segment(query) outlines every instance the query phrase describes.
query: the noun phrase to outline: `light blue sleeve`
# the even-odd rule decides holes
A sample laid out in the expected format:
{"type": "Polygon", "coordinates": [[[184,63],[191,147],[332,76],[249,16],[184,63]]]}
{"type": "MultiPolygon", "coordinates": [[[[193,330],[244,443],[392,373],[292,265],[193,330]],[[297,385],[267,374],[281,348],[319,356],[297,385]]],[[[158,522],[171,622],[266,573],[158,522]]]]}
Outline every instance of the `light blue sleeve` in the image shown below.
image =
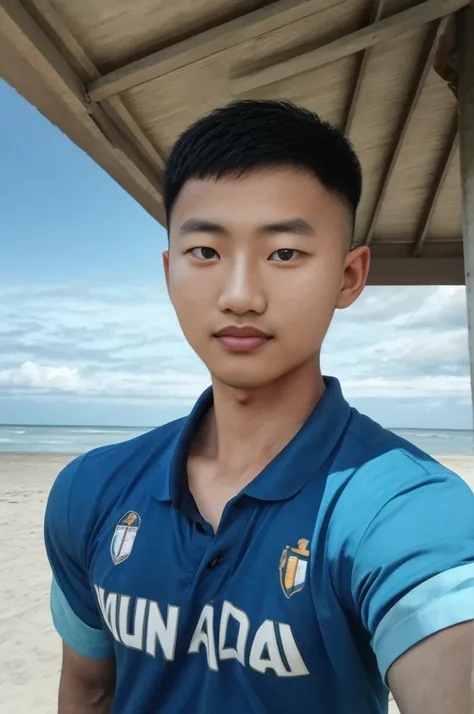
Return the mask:
{"type": "Polygon", "coordinates": [[[396,603],[382,619],[376,629],[373,639],[373,646],[382,676],[385,677],[388,669],[393,662],[413,645],[434,633],[451,626],[474,618],[474,562],[437,574],[413,589],[396,603]]]}
{"type": "Polygon", "coordinates": [[[390,665],[406,651],[425,638],[445,628],[474,619],[474,493],[460,477],[432,460],[418,461],[400,451],[394,451],[365,464],[351,479],[333,517],[331,556],[333,580],[340,599],[368,631],[381,674],[385,678],[390,665]]]}
{"type": "Polygon", "coordinates": [[[82,656],[93,659],[105,659],[113,655],[113,648],[104,630],[94,629],[85,624],[73,611],[55,579],[53,579],[51,589],[51,610],[53,622],[56,630],[62,639],[69,647],[82,656]]]}
{"type": "Polygon", "coordinates": [[[365,626],[372,635],[372,644],[381,673],[384,678],[390,665],[407,650],[426,637],[448,627],[474,618],[474,496],[466,484],[456,475],[439,467],[439,473],[426,473],[411,480],[405,476],[400,487],[378,512],[365,531],[354,558],[351,581],[352,594],[365,626]]]}

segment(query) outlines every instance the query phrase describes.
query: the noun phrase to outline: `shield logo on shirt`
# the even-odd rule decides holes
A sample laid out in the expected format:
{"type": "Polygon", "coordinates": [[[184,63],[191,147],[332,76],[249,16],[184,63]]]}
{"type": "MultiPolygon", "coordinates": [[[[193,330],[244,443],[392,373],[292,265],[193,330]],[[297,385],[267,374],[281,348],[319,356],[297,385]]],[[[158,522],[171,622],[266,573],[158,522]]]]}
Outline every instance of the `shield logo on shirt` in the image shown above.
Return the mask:
{"type": "Polygon", "coordinates": [[[281,587],[286,597],[289,598],[296,593],[302,590],[305,584],[306,574],[310,553],[307,547],[310,542],[306,539],[299,539],[297,547],[286,546],[282,553],[279,566],[281,587]]]}
{"type": "Polygon", "coordinates": [[[110,550],[113,563],[117,565],[127,559],[131,552],[134,544],[135,539],[141,524],[141,518],[135,511],[128,511],[125,515],[118,523],[116,527],[112,538],[110,550]]]}

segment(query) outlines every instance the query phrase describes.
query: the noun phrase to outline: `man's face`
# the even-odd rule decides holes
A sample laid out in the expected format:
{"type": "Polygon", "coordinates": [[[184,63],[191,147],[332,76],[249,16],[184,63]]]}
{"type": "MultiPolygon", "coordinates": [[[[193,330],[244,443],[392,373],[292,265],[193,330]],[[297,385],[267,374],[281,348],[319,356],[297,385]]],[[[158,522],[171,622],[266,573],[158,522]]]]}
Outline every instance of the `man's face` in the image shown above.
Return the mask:
{"type": "Polygon", "coordinates": [[[184,186],[173,209],[170,225],[170,249],[163,257],[170,297],[187,340],[217,380],[240,389],[252,389],[269,384],[296,370],[318,355],[336,307],[345,307],[353,302],[364,287],[369,263],[368,250],[363,248],[348,253],[351,231],[351,215],[343,201],[329,192],[309,173],[288,168],[252,172],[241,177],[229,177],[216,180],[190,180],[184,186]]]}

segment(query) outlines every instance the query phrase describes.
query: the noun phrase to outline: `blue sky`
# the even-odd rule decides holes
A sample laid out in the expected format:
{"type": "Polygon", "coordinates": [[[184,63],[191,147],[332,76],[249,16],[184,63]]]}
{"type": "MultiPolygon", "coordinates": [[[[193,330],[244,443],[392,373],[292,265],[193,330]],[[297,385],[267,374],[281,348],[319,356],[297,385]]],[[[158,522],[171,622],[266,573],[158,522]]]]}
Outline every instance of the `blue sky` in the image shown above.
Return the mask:
{"type": "MultiPolygon", "coordinates": [[[[120,187],[10,87],[0,82],[0,325],[0,423],[151,426],[186,413],[209,380],[207,372],[185,342],[167,298],[161,267],[161,254],[166,244],[166,232],[120,187]]],[[[336,315],[323,352],[323,370],[340,378],[347,397],[356,407],[390,427],[471,428],[471,415],[464,288],[368,288],[354,308],[336,315]]]]}

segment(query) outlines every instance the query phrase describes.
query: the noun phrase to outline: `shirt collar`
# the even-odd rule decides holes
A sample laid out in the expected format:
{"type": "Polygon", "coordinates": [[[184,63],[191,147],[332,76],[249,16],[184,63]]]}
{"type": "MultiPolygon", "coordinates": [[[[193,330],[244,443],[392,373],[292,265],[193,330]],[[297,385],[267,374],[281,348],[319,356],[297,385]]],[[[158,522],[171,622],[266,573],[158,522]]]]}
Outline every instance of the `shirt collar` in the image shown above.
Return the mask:
{"type": "MultiPolygon", "coordinates": [[[[289,499],[297,493],[305,484],[325,463],[340,439],[350,418],[351,408],[343,396],[339,382],[335,378],[324,377],[326,389],[323,395],[302,427],[292,440],[263,470],[242,492],[255,499],[267,501],[276,501],[289,499]]],[[[212,388],[208,388],[198,400],[189,416],[184,420],[170,441],[165,453],[161,455],[153,494],[159,501],[171,501],[177,506],[182,491],[187,488],[186,479],[186,468],[187,456],[194,436],[202,419],[213,403],[213,395],[212,388]]]]}
{"type": "Polygon", "coordinates": [[[325,463],[339,441],[350,418],[351,408],[343,396],[339,382],[334,378],[324,377],[326,389],[323,395],[300,430],[291,441],[244,490],[247,495],[260,500],[273,501],[286,500],[297,494],[306,483],[325,463]]]}
{"type": "Polygon", "coordinates": [[[183,487],[187,488],[186,468],[188,454],[194,437],[202,420],[207,412],[213,405],[213,390],[210,386],[199,398],[189,416],[182,420],[180,426],[173,435],[165,451],[160,457],[160,462],[155,472],[156,479],[153,492],[158,501],[171,501],[176,505],[183,487]]]}

